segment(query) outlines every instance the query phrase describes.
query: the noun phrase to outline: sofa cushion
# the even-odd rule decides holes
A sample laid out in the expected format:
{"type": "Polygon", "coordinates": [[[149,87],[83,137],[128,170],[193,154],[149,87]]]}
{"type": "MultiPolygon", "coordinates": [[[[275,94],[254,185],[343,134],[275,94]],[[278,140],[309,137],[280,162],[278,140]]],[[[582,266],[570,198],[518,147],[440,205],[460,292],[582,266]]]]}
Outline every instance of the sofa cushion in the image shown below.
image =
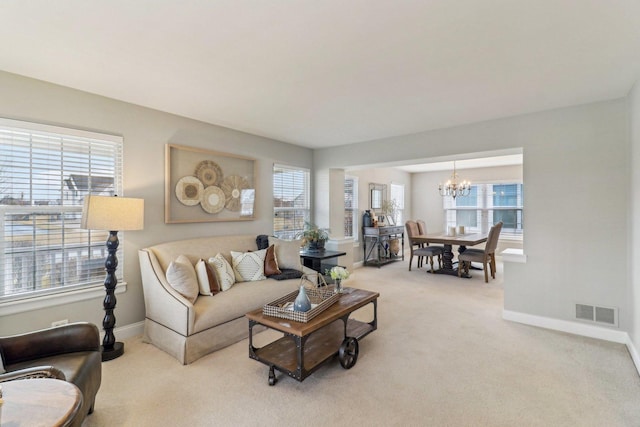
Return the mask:
{"type": "Polygon", "coordinates": [[[193,334],[203,331],[215,326],[228,322],[232,319],[242,318],[248,312],[262,307],[266,304],[282,297],[287,294],[297,290],[299,286],[299,279],[278,281],[267,279],[262,281],[242,282],[234,284],[231,291],[221,293],[213,297],[199,297],[194,306],[195,314],[193,334]]]}
{"type": "Polygon", "coordinates": [[[220,287],[223,292],[228,290],[234,285],[235,281],[235,274],[233,269],[229,263],[220,252],[214,257],[209,259],[209,261],[214,267],[216,271],[218,282],[220,287]]]}
{"type": "Polygon", "coordinates": [[[272,275],[282,274],[282,272],[279,268],[275,251],[275,245],[271,245],[266,249],[266,253],[264,265],[264,274],[268,277],[272,275]]]}
{"type": "Polygon", "coordinates": [[[267,250],[263,249],[253,252],[239,252],[231,251],[232,265],[236,280],[235,282],[264,280],[266,277],[264,273],[264,268],[265,258],[267,250]]]}
{"type": "Polygon", "coordinates": [[[170,263],[166,273],[167,280],[172,287],[192,303],[194,303],[199,293],[199,287],[194,267],[186,256],[180,255],[175,260],[170,263]]]}
{"type": "Polygon", "coordinates": [[[200,294],[210,296],[214,295],[220,292],[221,290],[219,285],[214,267],[209,264],[208,262],[201,258],[196,264],[196,273],[198,281],[200,294]]]}
{"type": "Polygon", "coordinates": [[[273,237],[269,237],[270,244],[274,244],[277,262],[280,269],[284,268],[289,269],[302,270],[302,265],[300,259],[300,254],[301,240],[284,240],[273,237]]]}

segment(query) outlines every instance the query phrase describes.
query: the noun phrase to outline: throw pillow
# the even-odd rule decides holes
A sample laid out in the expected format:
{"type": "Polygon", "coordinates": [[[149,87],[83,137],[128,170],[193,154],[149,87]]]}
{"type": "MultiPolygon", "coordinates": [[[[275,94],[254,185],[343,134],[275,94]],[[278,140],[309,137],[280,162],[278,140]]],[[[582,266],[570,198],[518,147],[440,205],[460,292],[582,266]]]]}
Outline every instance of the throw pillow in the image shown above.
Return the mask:
{"type": "Polygon", "coordinates": [[[207,295],[209,296],[214,295],[220,292],[220,287],[217,280],[216,273],[213,267],[203,259],[200,259],[196,264],[196,273],[199,285],[199,291],[201,295],[207,295]]]}
{"type": "Polygon", "coordinates": [[[233,270],[235,274],[236,282],[247,281],[257,281],[266,279],[264,272],[264,268],[265,258],[267,250],[263,249],[253,252],[248,252],[244,253],[231,251],[233,270]]]}
{"type": "Polygon", "coordinates": [[[209,263],[213,265],[216,271],[218,282],[222,291],[226,291],[230,289],[235,282],[235,275],[233,269],[229,263],[222,254],[218,253],[215,257],[209,259],[209,263]]]}
{"type": "Polygon", "coordinates": [[[286,240],[270,237],[268,242],[275,245],[275,251],[279,269],[287,268],[288,269],[303,270],[300,259],[301,240],[286,240]]]}
{"type": "Polygon", "coordinates": [[[266,253],[264,267],[264,273],[267,277],[278,274],[281,274],[282,272],[279,268],[275,251],[275,245],[271,245],[266,249],[266,253]]]}
{"type": "Polygon", "coordinates": [[[167,269],[166,276],[167,280],[171,286],[193,304],[197,298],[199,291],[199,287],[197,278],[194,267],[186,256],[180,255],[176,260],[172,261],[167,269]]]}

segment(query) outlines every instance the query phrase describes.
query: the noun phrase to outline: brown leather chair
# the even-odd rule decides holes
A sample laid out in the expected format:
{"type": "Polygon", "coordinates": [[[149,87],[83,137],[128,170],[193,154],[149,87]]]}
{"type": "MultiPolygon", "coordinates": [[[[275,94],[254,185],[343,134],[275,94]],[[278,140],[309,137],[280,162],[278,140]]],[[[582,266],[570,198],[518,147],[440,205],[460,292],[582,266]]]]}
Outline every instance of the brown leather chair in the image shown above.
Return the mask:
{"type": "Polygon", "coordinates": [[[495,254],[503,222],[501,221],[491,227],[484,250],[474,249],[468,249],[466,250],[458,256],[459,264],[458,273],[459,277],[464,267],[465,274],[468,275],[471,262],[482,262],[484,270],[485,282],[488,283],[488,266],[490,269],[492,278],[495,279],[496,265],[495,254]]]}
{"type": "Polygon", "coordinates": [[[93,412],[96,395],[101,383],[101,366],[100,337],[98,329],[94,324],[80,322],[12,336],[0,337],[0,352],[6,373],[0,374],[0,382],[26,378],[54,378],[63,379],[76,385],[82,393],[83,401],[81,408],[71,425],[80,426],[87,415],[93,412]]]}
{"type": "Polygon", "coordinates": [[[421,245],[413,240],[413,236],[420,235],[416,221],[408,220],[405,225],[409,242],[410,253],[409,264],[409,271],[411,271],[412,260],[414,256],[418,257],[418,269],[421,265],[420,260],[421,257],[426,257],[429,259],[432,273],[434,272],[434,262],[433,257],[437,255],[438,259],[439,268],[442,268],[441,259],[443,252],[443,248],[435,246],[427,246],[421,247],[421,245]]]}

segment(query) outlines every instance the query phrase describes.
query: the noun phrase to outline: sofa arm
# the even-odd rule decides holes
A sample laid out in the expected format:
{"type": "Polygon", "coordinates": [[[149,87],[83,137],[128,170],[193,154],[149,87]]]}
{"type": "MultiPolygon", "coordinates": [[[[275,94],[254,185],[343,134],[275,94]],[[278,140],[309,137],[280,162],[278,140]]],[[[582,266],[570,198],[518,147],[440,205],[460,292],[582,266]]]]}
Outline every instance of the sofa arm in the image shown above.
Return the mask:
{"type": "Polygon", "coordinates": [[[150,249],[140,249],[139,258],[145,305],[145,317],[184,336],[190,335],[193,331],[195,320],[195,312],[193,304],[176,291],[167,281],[163,270],[154,252],[150,249]]]}
{"type": "Polygon", "coordinates": [[[76,352],[93,351],[100,351],[100,336],[98,328],[93,323],[79,322],[32,332],[0,338],[0,348],[2,352],[5,365],[7,365],[34,360],[41,358],[76,352]]]}

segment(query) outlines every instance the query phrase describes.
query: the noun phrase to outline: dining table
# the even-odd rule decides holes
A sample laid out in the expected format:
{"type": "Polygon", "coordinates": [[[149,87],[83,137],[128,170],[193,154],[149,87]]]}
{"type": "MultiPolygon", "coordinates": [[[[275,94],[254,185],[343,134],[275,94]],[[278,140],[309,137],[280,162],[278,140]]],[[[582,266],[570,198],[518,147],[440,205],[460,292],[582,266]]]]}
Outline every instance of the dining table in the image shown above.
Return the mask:
{"type": "MultiPolygon", "coordinates": [[[[419,235],[411,237],[412,243],[438,244],[442,244],[444,249],[443,258],[443,267],[434,271],[434,274],[446,274],[458,276],[458,268],[454,266],[453,257],[454,259],[453,249],[453,245],[459,245],[458,253],[461,254],[467,249],[467,246],[474,246],[486,242],[488,237],[488,233],[471,233],[451,235],[444,233],[435,233],[433,234],[419,235]]],[[[471,275],[462,273],[461,277],[470,278],[471,275]]]]}

